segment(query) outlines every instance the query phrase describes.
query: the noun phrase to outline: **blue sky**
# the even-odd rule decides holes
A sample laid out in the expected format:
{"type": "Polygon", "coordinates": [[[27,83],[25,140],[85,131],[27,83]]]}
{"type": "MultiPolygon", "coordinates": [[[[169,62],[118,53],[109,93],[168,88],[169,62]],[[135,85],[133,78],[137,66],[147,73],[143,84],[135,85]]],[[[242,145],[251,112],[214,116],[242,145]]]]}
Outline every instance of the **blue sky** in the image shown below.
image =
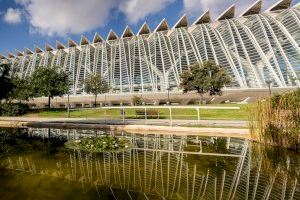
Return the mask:
{"type": "MultiPolygon", "coordinates": [[[[15,53],[16,49],[22,51],[26,48],[33,49],[35,45],[44,48],[46,42],[55,47],[55,41],[58,40],[65,44],[67,43],[67,39],[71,38],[78,43],[83,33],[88,39],[92,40],[96,31],[105,39],[110,29],[113,29],[120,36],[127,24],[130,26],[134,33],[137,33],[142,24],[146,21],[153,31],[164,17],[172,27],[185,12],[188,16],[191,23],[207,9],[210,9],[214,20],[216,17],[232,4],[236,4],[236,16],[257,0],[0,0],[0,53],[5,55],[9,52],[15,53]]],[[[264,10],[279,0],[264,0],[264,10]]],[[[300,0],[293,0],[293,5],[299,3],[300,0]]]]}

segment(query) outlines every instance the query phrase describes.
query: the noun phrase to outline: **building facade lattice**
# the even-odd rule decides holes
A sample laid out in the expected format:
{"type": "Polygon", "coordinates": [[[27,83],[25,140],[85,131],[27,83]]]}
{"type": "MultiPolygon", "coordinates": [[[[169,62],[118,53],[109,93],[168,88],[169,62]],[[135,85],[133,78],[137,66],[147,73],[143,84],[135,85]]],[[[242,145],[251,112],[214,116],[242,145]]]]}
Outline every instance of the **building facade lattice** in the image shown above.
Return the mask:
{"type": "Polygon", "coordinates": [[[91,74],[100,74],[109,83],[112,93],[153,93],[179,90],[180,74],[196,62],[203,62],[207,60],[211,60],[225,68],[234,81],[227,88],[266,88],[268,81],[272,82],[273,87],[293,87],[300,86],[299,80],[300,76],[300,4],[290,7],[290,0],[282,0],[265,12],[261,13],[262,0],[259,0],[248,9],[239,18],[234,18],[234,5],[225,11],[216,21],[212,22],[208,10],[190,26],[185,15],[170,29],[166,20],[162,20],[153,33],[145,22],[136,36],[127,26],[120,38],[112,30],[105,41],[97,32],[92,42],[82,35],[80,44],[76,44],[73,40],[69,39],[67,47],[58,41],[55,49],[47,43],[44,51],[38,47],[33,51],[27,49],[23,52],[17,51],[16,55],[10,53],[7,57],[0,55],[0,62],[12,62],[12,72],[22,77],[30,75],[39,66],[52,67],[56,66],[69,73],[70,83],[70,93],[74,95],[82,95],[85,79],[91,74]]]}

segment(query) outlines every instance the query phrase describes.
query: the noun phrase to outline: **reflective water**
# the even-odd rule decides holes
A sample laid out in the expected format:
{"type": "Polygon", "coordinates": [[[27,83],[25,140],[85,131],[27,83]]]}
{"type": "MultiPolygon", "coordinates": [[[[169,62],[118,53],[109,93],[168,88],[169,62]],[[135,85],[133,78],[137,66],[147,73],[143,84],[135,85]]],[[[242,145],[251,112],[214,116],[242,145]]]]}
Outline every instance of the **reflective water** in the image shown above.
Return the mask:
{"type": "Polygon", "coordinates": [[[0,199],[126,199],[236,199],[300,199],[299,173],[300,169],[300,156],[280,149],[266,148],[242,139],[192,136],[158,135],[160,134],[145,135],[125,133],[118,133],[89,130],[19,129],[0,129],[0,199]],[[111,152],[96,154],[91,154],[83,151],[66,149],[63,144],[70,139],[77,139],[83,137],[95,137],[101,134],[113,134],[119,137],[126,137],[132,140],[135,148],[122,152],[111,152]]]}

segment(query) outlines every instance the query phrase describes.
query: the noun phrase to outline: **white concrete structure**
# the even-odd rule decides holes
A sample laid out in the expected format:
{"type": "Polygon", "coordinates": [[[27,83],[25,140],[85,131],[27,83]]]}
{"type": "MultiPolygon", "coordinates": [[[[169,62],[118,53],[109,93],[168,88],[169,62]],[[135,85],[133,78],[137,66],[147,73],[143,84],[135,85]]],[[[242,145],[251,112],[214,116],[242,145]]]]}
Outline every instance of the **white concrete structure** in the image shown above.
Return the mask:
{"type": "Polygon", "coordinates": [[[190,26],[185,14],[171,29],[164,18],[153,32],[145,22],[135,36],[132,30],[127,26],[120,38],[112,29],[109,33],[106,40],[96,33],[91,43],[84,35],[78,44],[70,38],[66,47],[57,40],[56,49],[46,43],[44,51],[37,46],[34,51],[27,49],[23,52],[17,51],[16,55],[10,53],[7,57],[0,55],[0,62],[12,62],[12,71],[20,76],[29,76],[37,66],[57,66],[70,73],[70,95],[82,95],[85,79],[91,74],[101,74],[109,84],[111,89],[110,93],[124,94],[141,93],[155,93],[166,92],[169,87],[174,92],[179,90],[180,78],[180,73],[196,62],[211,60],[224,67],[233,79],[233,83],[226,88],[238,88],[244,90],[248,88],[267,88],[266,82],[271,81],[274,87],[283,88],[299,86],[300,58],[300,4],[290,8],[291,0],[281,0],[265,12],[261,13],[262,0],[258,0],[239,17],[235,19],[235,6],[233,5],[218,17],[213,23],[208,10],[190,26]]]}

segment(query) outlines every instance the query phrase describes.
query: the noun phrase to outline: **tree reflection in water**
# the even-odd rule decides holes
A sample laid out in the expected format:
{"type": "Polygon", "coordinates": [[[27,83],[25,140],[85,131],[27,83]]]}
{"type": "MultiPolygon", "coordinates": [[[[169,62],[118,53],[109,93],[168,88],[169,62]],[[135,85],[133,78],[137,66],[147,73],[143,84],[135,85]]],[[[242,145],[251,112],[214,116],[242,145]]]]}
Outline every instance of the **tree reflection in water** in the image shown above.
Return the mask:
{"type": "MultiPolygon", "coordinates": [[[[26,185],[37,188],[30,194],[38,193],[42,190],[48,190],[47,193],[55,193],[59,187],[65,193],[71,193],[76,190],[77,198],[82,197],[78,193],[78,186],[81,187],[86,199],[97,197],[101,199],[210,199],[300,199],[299,176],[300,156],[281,149],[267,148],[243,139],[190,136],[161,135],[157,134],[143,135],[124,133],[109,133],[119,137],[130,139],[136,148],[120,152],[108,152],[93,154],[82,151],[65,149],[63,144],[69,139],[77,139],[81,137],[94,136],[107,133],[93,130],[58,130],[38,129],[23,130],[9,129],[0,129],[0,151],[1,181],[10,180],[0,191],[1,196],[14,187],[18,190],[26,185]],[[42,187],[38,185],[43,177],[43,183],[57,186],[42,187]],[[64,187],[72,187],[69,191],[64,187]],[[17,181],[22,177],[23,182],[17,181]]],[[[57,199],[66,198],[58,195],[57,199]]],[[[22,192],[30,196],[27,191],[22,192]]]]}

